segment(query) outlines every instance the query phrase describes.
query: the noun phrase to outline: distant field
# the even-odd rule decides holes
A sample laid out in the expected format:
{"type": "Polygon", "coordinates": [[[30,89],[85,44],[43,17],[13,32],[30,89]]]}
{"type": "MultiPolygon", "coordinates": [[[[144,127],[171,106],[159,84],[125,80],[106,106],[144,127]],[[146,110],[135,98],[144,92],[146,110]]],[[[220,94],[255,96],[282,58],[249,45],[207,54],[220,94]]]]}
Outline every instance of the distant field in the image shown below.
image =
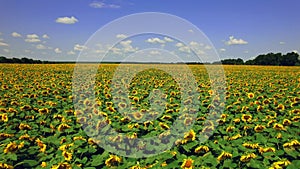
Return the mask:
{"type": "MultiPolygon", "coordinates": [[[[90,105],[90,100],[80,100],[81,96],[72,96],[72,80],[74,64],[40,64],[35,65],[25,64],[0,64],[0,168],[108,168],[112,167],[119,168],[238,168],[296,168],[300,166],[300,67],[258,66],[224,66],[226,81],[226,101],[224,110],[218,120],[218,126],[206,120],[207,114],[212,106],[211,102],[213,93],[205,67],[201,65],[189,65],[197,82],[200,108],[196,110],[197,115],[194,126],[180,140],[176,140],[176,145],[170,150],[152,157],[136,159],[110,153],[102,148],[81,129],[82,125],[88,125],[89,119],[82,117],[82,113],[94,113],[91,117],[103,115],[108,123],[119,132],[125,133],[127,138],[119,139],[131,139],[159,135],[170,128],[175,119],[180,115],[180,90],[173,78],[165,72],[153,69],[138,73],[128,85],[129,95],[124,97],[129,98],[133,113],[125,117],[117,111],[130,105],[124,104],[114,104],[111,94],[110,84],[118,65],[106,64],[99,68],[95,90],[98,109],[94,109],[95,105],[90,105]],[[163,93],[162,97],[166,102],[162,113],[156,120],[139,123],[132,121],[132,119],[139,120],[145,116],[149,107],[149,93],[159,88],[163,93]],[[214,134],[206,141],[200,144],[200,133],[206,130],[214,130],[214,134]],[[82,103],[85,112],[74,111],[73,101],[82,103]]],[[[174,65],[164,65],[175,72],[174,65]]],[[[146,151],[146,147],[140,147],[141,151],[146,151]]],[[[118,141],[112,138],[112,142],[118,141]]]]}

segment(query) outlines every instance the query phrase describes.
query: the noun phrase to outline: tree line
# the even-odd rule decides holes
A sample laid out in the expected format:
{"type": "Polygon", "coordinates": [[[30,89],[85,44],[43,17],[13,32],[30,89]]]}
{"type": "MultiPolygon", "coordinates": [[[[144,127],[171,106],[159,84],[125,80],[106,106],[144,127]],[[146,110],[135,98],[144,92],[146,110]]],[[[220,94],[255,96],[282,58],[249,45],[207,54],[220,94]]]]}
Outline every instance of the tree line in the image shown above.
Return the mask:
{"type": "Polygon", "coordinates": [[[267,65],[286,66],[300,66],[300,57],[298,53],[294,52],[290,52],[288,53],[283,55],[282,53],[271,53],[258,55],[258,56],[251,60],[248,60],[244,62],[241,58],[233,59],[226,59],[220,61],[222,62],[215,62],[212,64],[218,64],[223,63],[221,64],[236,65],[267,65]]]}
{"type": "MultiPolygon", "coordinates": [[[[282,53],[271,53],[258,55],[258,56],[251,60],[244,61],[244,60],[240,58],[234,59],[226,59],[222,60],[219,62],[214,62],[211,64],[217,64],[238,65],[267,65],[288,66],[300,66],[300,57],[298,53],[294,52],[290,52],[288,53],[283,55],[282,53]]],[[[76,63],[74,62],[64,62],[44,61],[31,59],[23,57],[24,58],[7,58],[3,56],[0,56],[0,63],[17,63],[32,64],[63,63],[76,63]]],[[[196,63],[199,64],[204,64],[202,63],[196,63]]],[[[190,63],[188,64],[192,64],[194,63],[190,63]]]]}

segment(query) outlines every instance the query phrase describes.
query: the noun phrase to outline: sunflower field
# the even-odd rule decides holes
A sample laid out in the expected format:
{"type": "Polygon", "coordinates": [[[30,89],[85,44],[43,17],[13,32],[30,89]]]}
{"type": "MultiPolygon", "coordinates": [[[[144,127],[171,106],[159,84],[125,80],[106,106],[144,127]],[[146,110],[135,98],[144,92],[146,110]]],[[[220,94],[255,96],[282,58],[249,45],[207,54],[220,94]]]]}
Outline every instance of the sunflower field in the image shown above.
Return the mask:
{"type": "MultiPolygon", "coordinates": [[[[214,92],[211,87],[211,82],[204,65],[188,65],[196,81],[199,109],[193,111],[197,117],[184,120],[184,124],[189,124],[194,121],[192,126],[180,139],[174,140],[174,145],[170,149],[150,157],[136,158],[123,156],[112,151],[108,151],[100,145],[101,139],[93,139],[83,128],[88,126],[92,119],[95,124],[93,131],[97,131],[109,125],[118,132],[125,135],[107,138],[105,144],[116,143],[126,140],[141,152],[154,151],[158,146],[146,147],[133,141],[139,138],[144,138],[154,136],[161,138],[165,137],[176,119],[181,117],[181,93],[180,88],[172,76],[162,70],[150,69],[137,73],[127,86],[128,92],[123,99],[128,101],[115,101],[112,93],[121,91],[112,91],[111,82],[118,64],[104,64],[99,67],[94,88],[95,100],[82,99],[81,95],[74,95],[72,89],[74,64],[0,64],[0,169],[20,168],[55,168],[60,169],[83,168],[89,169],[102,168],[129,168],[133,169],[156,168],[263,168],[278,169],[282,168],[295,169],[300,167],[300,67],[258,66],[224,66],[226,81],[223,107],[224,109],[215,122],[207,120],[207,115],[217,102],[213,97],[214,92]],[[149,111],[149,102],[154,102],[163,106],[161,112],[149,111]],[[213,131],[211,136],[207,137],[206,141],[201,142],[204,131],[213,131]],[[74,103],[81,103],[83,111],[74,109],[74,103]],[[151,99],[160,97],[160,102],[151,99]],[[150,117],[155,120],[150,121],[145,117],[150,117]],[[125,109],[126,113],[119,113],[125,109]],[[131,111],[126,111],[129,106],[131,111]]],[[[173,71],[177,70],[174,65],[163,65],[173,71]]],[[[184,104],[189,104],[192,100],[184,100],[184,104]]],[[[122,80],[127,77],[118,77],[122,80]]]]}

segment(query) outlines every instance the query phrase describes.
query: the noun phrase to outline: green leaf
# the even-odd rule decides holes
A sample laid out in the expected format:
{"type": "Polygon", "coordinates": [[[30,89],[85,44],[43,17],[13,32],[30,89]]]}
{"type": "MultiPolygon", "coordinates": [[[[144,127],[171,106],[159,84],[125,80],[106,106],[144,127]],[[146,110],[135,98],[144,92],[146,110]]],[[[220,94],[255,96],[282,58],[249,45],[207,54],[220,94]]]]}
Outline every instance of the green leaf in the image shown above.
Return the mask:
{"type": "Polygon", "coordinates": [[[24,160],[23,162],[25,166],[33,167],[39,164],[38,163],[36,160],[24,160]]]}
{"type": "Polygon", "coordinates": [[[285,169],[298,169],[300,165],[300,160],[293,160],[291,164],[287,166],[287,168],[285,169]]]}

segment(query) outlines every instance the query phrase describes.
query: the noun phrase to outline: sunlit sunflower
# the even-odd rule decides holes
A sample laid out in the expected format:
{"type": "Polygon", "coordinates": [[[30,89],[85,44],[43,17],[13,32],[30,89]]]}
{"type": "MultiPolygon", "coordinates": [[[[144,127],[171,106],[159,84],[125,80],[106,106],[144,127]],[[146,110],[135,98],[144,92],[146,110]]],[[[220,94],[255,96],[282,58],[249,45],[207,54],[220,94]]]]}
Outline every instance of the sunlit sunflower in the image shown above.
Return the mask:
{"type": "Polygon", "coordinates": [[[192,169],[193,168],[193,164],[194,160],[190,159],[189,157],[188,159],[184,159],[184,160],[181,166],[182,169],[192,169]]]}
{"type": "Polygon", "coordinates": [[[189,141],[194,141],[196,138],[196,134],[192,128],[190,131],[185,133],[184,138],[184,140],[189,141]]]}
{"type": "Polygon", "coordinates": [[[57,164],[59,165],[54,165],[50,168],[53,169],[72,169],[72,168],[71,164],[67,163],[68,162],[64,162],[62,163],[57,164]]]}
{"type": "Polygon", "coordinates": [[[105,161],[105,165],[108,167],[116,166],[121,163],[122,159],[119,157],[115,155],[110,155],[110,157],[105,161]]]}
{"type": "Polygon", "coordinates": [[[1,120],[1,121],[6,122],[8,122],[8,117],[6,113],[2,114],[0,114],[1,120]]]}
{"type": "Polygon", "coordinates": [[[58,127],[58,131],[62,132],[63,130],[71,128],[70,126],[64,123],[60,124],[58,127]]]}
{"type": "Polygon", "coordinates": [[[241,120],[245,122],[250,122],[252,118],[252,116],[248,114],[243,114],[241,120]]]}
{"type": "Polygon", "coordinates": [[[241,156],[240,159],[241,162],[248,162],[252,159],[256,158],[257,156],[257,155],[253,153],[249,153],[251,154],[243,155],[241,156]]]}
{"type": "Polygon", "coordinates": [[[258,149],[259,148],[259,144],[257,143],[243,143],[243,146],[247,148],[254,149],[258,149]]]}
{"type": "Polygon", "coordinates": [[[159,125],[162,129],[167,130],[170,128],[168,125],[162,122],[160,122],[159,125]]]}
{"type": "Polygon", "coordinates": [[[279,104],[276,109],[281,111],[285,110],[285,106],[283,104],[279,104]]]}
{"type": "Polygon", "coordinates": [[[132,116],[135,118],[133,119],[140,120],[143,118],[143,114],[141,112],[135,111],[137,112],[132,113],[132,116]]]}
{"type": "Polygon", "coordinates": [[[5,138],[10,138],[14,136],[14,134],[0,133],[0,140],[7,139],[5,138]]]}
{"type": "Polygon", "coordinates": [[[260,146],[259,151],[261,154],[268,152],[274,152],[277,150],[275,148],[271,147],[267,147],[263,148],[261,147],[260,146]]]}
{"type": "Polygon", "coordinates": [[[276,122],[273,126],[274,129],[279,130],[286,130],[282,124],[277,123],[276,122]]]}
{"type": "Polygon", "coordinates": [[[235,135],[231,137],[228,138],[228,140],[235,140],[242,137],[240,134],[236,134],[238,135],[235,135]]]}
{"type": "Polygon", "coordinates": [[[27,125],[29,124],[23,124],[22,122],[19,126],[19,129],[22,130],[31,130],[32,129],[31,126],[27,125]]]}
{"type": "Polygon", "coordinates": [[[253,94],[255,93],[248,93],[247,95],[249,99],[253,99],[255,95],[253,94]]]}
{"type": "Polygon", "coordinates": [[[300,142],[297,140],[293,140],[290,142],[288,142],[284,144],[283,145],[284,148],[299,148],[300,146],[300,142]]]}
{"type": "Polygon", "coordinates": [[[65,160],[67,161],[71,161],[72,159],[72,153],[66,152],[68,151],[63,151],[62,154],[65,160]]]}
{"type": "Polygon", "coordinates": [[[41,114],[48,114],[49,113],[49,109],[47,108],[42,108],[37,111],[41,114]]]}
{"type": "Polygon", "coordinates": [[[232,154],[224,151],[217,157],[218,162],[219,161],[220,161],[230,158],[232,158],[232,154]]]}
{"type": "Polygon", "coordinates": [[[283,125],[286,126],[288,126],[292,124],[292,122],[288,119],[284,119],[283,121],[283,125]]]}
{"type": "Polygon", "coordinates": [[[266,127],[262,125],[258,125],[254,127],[254,131],[257,132],[262,132],[266,127]]]}
{"type": "Polygon", "coordinates": [[[281,161],[274,162],[270,168],[268,169],[281,169],[286,167],[292,163],[290,161],[286,159],[282,159],[281,161]]]}
{"type": "Polygon", "coordinates": [[[4,152],[5,154],[10,152],[14,152],[18,149],[18,145],[14,142],[11,142],[8,144],[7,145],[4,149],[4,152]]]}
{"type": "Polygon", "coordinates": [[[15,168],[11,165],[4,163],[0,162],[0,168],[3,169],[12,169],[15,168]]]}
{"type": "Polygon", "coordinates": [[[226,132],[231,132],[236,128],[234,126],[230,126],[226,128],[226,132]]]}
{"type": "Polygon", "coordinates": [[[206,146],[200,146],[196,148],[194,152],[196,153],[205,152],[205,153],[209,151],[209,148],[206,146]]]}

